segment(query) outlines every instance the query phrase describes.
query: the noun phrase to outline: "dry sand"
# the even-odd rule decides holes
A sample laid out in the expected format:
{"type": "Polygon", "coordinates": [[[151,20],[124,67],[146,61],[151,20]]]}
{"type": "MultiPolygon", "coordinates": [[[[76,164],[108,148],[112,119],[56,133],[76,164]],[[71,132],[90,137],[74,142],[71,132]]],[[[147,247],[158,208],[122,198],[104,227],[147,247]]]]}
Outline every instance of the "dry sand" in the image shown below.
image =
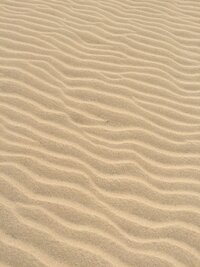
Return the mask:
{"type": "Polygon", "coordinates": [[[200,0],[9,0],[0,0],[0,267],[33,267],[200,267],[200,0]]]}

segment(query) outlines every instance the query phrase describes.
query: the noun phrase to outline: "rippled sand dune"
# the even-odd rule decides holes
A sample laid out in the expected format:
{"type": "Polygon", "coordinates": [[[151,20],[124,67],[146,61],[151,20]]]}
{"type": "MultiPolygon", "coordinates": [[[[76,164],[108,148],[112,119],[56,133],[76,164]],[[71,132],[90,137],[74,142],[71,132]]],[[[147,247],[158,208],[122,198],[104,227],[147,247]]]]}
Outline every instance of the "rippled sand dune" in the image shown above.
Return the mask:
{"type": "Polygon", "coordinates": [[[200,267],[200,1],[196,0],[22,0],[0,0],[0,267],[168,267],[200,267]]]}

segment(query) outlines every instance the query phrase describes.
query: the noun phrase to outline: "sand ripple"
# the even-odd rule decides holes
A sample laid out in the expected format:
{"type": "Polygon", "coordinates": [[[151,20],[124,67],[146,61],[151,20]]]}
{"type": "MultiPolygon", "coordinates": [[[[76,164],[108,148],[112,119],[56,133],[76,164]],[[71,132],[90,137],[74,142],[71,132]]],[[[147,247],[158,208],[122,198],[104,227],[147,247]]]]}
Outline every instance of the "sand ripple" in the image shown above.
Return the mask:
{"type": "Polygon", "coordinates": [[[193,0],[123,0],[47,0],[20,1],[14,0],[0,0],[0,266],[39,267],[107,267],[200,267],[200,44],[200,2],[193,0]]]}

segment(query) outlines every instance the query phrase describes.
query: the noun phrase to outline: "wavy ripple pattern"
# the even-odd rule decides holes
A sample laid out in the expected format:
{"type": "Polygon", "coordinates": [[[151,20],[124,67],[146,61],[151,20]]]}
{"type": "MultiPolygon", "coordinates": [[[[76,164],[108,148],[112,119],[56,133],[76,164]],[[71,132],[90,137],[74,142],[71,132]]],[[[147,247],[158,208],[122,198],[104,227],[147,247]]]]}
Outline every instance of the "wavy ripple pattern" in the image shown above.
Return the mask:
{"type": "Polygon", "coordinates": [[[15,0],[0,0],[0,266],[27,267],[173,267],[200,267],[200,262],[200,2],[193,0],[123,0],[48,0],[19,1],[15,0]]]}

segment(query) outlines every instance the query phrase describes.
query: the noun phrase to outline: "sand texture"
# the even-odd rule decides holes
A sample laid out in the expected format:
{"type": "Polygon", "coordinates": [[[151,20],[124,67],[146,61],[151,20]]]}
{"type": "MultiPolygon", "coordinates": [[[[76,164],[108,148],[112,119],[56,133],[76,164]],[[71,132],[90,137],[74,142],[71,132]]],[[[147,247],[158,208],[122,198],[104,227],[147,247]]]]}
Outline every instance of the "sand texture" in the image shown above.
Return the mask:
{"type": "Polygon", "coordinates": [[[0,0],[0,267],[200,267],[200,0],[0,0]]]}

